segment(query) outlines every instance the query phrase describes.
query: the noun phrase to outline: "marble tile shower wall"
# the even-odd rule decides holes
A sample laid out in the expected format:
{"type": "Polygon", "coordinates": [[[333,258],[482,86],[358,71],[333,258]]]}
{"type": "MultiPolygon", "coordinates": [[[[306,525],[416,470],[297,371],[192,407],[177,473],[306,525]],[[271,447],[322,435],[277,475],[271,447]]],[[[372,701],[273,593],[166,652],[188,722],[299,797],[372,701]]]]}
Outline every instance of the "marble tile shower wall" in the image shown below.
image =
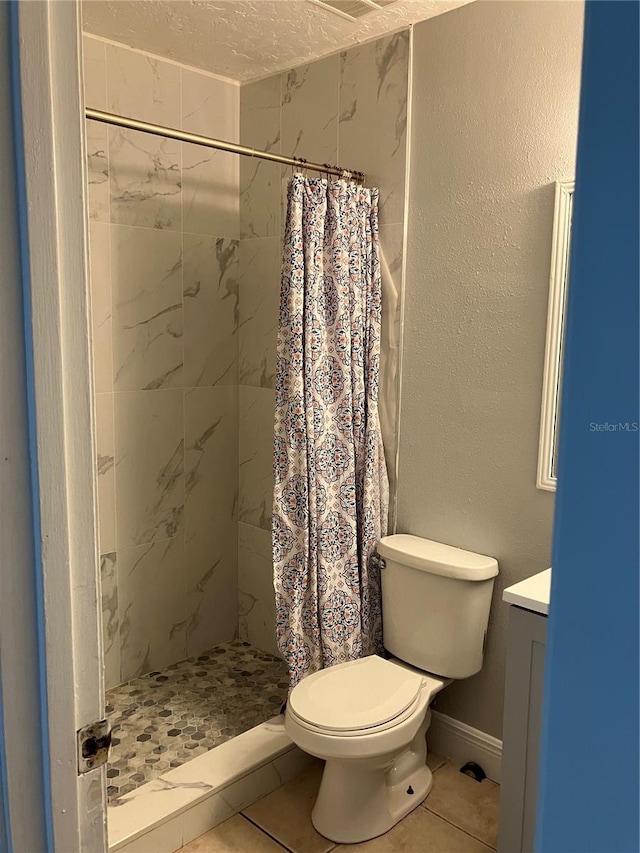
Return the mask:
{"type": "MultiPolygon", "coordinates": [[[[237,579],[239,176],[239,157],[88,121],[87,134],[99,498],[99,521],[107,687],[117,684],[235,638],[238,623],[237,579]]],[[[88,106],[234,141],[238,139],[239,89],[236,85],[85,36],[85,91],[88,106]]]]}
{"type": "MultiPolygon", "coordinates": [[[[402,279],[410,34],[407,30],[240,88],[240,140],[242,144],[323,163],[330,162],[366,171],[369,184],[380,187],[380,240],[384,295],[384,319],[381,373],[381,413],[390,474],[393,482],[396,434],[397,376],[400,320],[400,291],[402,279]]],[[[275,652],[270,526],[272,491],[272,438],[276,334],[279,299],[279,277],[286,199],[286,184],[292,170],[264,161],[243,158],[240,164],[239,415],[239,572],[240,637],[265,650],[275,652]]]]}

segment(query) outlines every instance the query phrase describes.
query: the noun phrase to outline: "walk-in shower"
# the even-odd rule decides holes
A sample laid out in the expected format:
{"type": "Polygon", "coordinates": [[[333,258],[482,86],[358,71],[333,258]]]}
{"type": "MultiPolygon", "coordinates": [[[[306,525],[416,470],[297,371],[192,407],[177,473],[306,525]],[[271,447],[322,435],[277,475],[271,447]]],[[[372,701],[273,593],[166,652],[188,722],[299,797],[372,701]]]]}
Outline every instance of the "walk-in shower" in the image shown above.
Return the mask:
{"type": "Polygon", "coordinates": [[[244,85],[87,34],[84,38],[85,101],[91,112],[86,122],[100,550],[107,715],[114,735],[107,773],[109,801],[119,815],[129,799],[171,778],[171,773],[279,714],[289,687],[287,668],[276,649],[271,526],[276,343],[286,186],[298,157],[317,163],[362,170],[380,190],[380,249],[385,308],[382,336],[381,415],[387,456],[394,459],[398,296],[402,281],[409,37],[407,30],[244,85]],[[270,153],[270,160],[237,155],[238,146],[270,153]],[[201,144],[204,139],[225,141],[229,146],[201,144]]]}

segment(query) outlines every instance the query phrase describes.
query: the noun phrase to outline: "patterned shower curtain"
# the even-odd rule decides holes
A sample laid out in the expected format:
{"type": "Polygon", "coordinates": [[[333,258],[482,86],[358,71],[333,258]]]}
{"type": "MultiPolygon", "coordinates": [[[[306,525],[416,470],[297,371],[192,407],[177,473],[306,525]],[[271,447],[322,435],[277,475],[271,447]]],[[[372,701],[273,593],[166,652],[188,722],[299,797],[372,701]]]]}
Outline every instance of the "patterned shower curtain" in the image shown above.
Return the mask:
{"type": "Polygon", "coordinates": [[[371,558],[380,537],[387,533],[388,483],[377,407],[380,346],[381,292],[378,241],[378,190],[360,187],[345,181],[311,180],[296,174],[289,181],[278,334],[274,458],[275,483],[272,526],[277,641],[289,669],[292,688],[305,675],[328,666],[383,651],[379,570],[371,558]]]}

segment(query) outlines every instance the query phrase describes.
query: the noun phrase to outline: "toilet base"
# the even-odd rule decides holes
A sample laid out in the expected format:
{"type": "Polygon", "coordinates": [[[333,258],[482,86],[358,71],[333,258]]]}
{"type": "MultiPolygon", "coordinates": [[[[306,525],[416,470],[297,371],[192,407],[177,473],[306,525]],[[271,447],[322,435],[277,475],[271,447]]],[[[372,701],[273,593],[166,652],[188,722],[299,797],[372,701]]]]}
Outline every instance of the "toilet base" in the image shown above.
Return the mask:
{"type": "Polygon", "coordinates": [[[397,755],[379,756],[375,758],[351,760],[330,759],[326,761],[319,792],[312,814],[312,823],[320,834],[336,843],[359,843],[384,834],[424,801],[434,783],[432,773],[426,762],[426,732],[431,716],[429,711],[426,718],[409,747],[397,755]]]}
{"type": "MultiPolygon", "coordinates": [[[[355,772],[352,777],[341,767],[339,774],[341,780],[350,782],[348,790],[341,790],[341,796],[335,791],[329,796],[322,797],[322,787],[312,814],[312,823],[320,834],[337,843],[356,843],[363,842],[384,834],[424,801],[433,784],[432,771],[426,766],[412,773],[403,783],[390,786],[378,780],[377,791],[374,796],[371,791],[373,779],[361,780],[355,772]],[[414,793],[407,794],[409,787],[414,793]]],[[[328,765],[325,769],[325,774],[332,769],[328,765]]]]}

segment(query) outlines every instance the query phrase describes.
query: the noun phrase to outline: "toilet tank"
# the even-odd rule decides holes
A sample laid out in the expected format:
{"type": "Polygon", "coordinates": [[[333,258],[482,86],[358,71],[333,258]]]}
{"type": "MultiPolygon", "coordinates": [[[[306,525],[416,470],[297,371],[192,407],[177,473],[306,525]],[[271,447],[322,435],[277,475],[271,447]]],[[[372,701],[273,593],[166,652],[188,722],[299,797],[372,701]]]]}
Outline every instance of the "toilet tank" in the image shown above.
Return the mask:
{"type": "Polygon", "coordinates": [[[494,579],[498,572],[498,564],[495,559],[408,534],[397,534],[381,539],[377,552],[385,560],[381,574],[383,630],[385,648],[397,658],[430,673],[454,679],[466,678],[478,672],[482,667],[484,643],[488,622],[494,579]]]}

